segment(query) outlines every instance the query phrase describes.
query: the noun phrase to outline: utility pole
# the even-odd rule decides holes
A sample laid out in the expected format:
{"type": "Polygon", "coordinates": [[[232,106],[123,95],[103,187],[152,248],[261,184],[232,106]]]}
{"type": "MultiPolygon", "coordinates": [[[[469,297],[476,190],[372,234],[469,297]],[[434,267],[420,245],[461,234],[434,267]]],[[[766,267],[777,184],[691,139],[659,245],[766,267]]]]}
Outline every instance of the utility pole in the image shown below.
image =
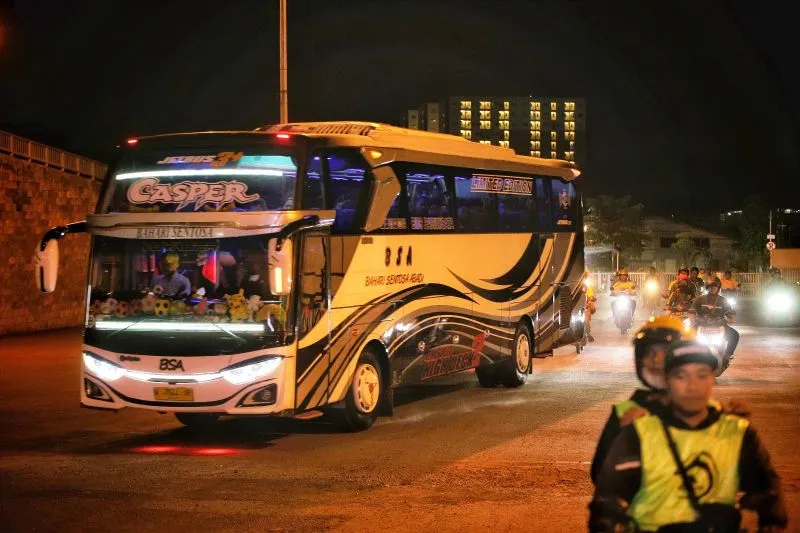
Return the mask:
{"type": "Polygon", "coordinates": [[[279,68],[280,90],[279,94],[280,110],[280,123],[288,123],[288,109],[287,66],[287,13],[286,0],[279,0],[279,39],[280,59],[279,68]]]}

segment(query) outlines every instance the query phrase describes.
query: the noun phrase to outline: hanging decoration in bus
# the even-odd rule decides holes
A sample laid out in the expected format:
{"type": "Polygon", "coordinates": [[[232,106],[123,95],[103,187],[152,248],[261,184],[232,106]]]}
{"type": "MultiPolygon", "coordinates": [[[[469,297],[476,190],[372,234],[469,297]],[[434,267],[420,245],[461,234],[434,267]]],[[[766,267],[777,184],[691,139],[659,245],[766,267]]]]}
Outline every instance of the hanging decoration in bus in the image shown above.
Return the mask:
{"type": "Polygon", "coordinates": [[[576,214],[576,195],[574,187],[572,183],[553,180],[552,185],[552,191],[554,202],[554,208],[553,212],[556,226],[571,227],[575,220],[576,214]]]}
{"type": "Polygon", "coordinates": [[[194,204],[195,211],[208,204],[218,207],[233,202],[244,204],[256,201],[261,198],[259,194],[247,194],[248,186],[238,181],[199,182],[193,181],[185,181],[174,184],[161,183],[157,178],[144,178],[133,183],[127,192],[128,201],[133,204],[178,204],[175,210],[180,210],[185,207],[194,204]]]}
{"type": "Polygon", "coordinates": [[[533,191],[533,180],[528,178],[515,177],[511,176],[483,175],[475,174],[471,177],[470,192],[483,192],[498,193],[520,195],[532,195],[533,191]]]}

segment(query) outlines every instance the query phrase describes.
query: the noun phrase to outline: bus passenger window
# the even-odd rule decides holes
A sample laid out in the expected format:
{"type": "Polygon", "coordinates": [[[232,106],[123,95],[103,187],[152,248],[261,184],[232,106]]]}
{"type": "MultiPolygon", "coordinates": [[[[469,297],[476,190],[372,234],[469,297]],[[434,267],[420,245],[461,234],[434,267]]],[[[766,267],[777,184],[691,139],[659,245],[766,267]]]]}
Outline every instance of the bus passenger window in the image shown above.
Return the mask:
{"type": "Polygon", "coordinates": [[[548,232],[552,231],[550,211],[550,190],[548,178],[536,178],[536,190],[535,194],[536,200],[536,222],[535,231],[540,232],[548,232]]]}
{"type": "Polygon", "coordinates": [[[324,204],[322,182],[322,164],[320,152],[315,152],[310,159],[303,185],[303,209],[324,209],[324,204]]]}
{"type": "Polygon", "coordinates": [[[552,200],[554,227],[555,231],[574,231],[577,220],[578,210],[576,193],[574,185],[569,182],[565,182],[558,179],[551,180],[552,192],[552,200]]]}
{"type": "Polygon", "coordinates": [[[533,230],[533,214],[535,210],[535,202],[533,194],[523,195],[501,194],[498,197],[499,226],[499,230],[503,232],[526,232],[533,230]]]}
{"type": "Polygon", "coordinates": [[[412,221],[412,230],[452,230],[454,226],[452,214],[452,194],[448,191],[446,181],[443,175],[432,172],[428,168],[421,165],[409,165],[406,174],[409,210],[412,221]]]}
{"type": "Polygon", "coordinates": [[[455,180],[456,193],[457,225],[458,229],[465,232],[493,232],[498,230],[498,217],[497,194],[486,191],[472,191],[472,176],[462,176],[456,175],[455,180]]]}

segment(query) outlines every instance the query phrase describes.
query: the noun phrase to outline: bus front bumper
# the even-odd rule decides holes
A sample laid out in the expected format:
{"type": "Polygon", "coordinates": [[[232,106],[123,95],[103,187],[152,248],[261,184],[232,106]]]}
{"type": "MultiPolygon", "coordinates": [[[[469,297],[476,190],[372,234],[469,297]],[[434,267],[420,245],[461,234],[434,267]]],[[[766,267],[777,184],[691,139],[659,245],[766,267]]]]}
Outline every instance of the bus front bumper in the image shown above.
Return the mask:
{"type": "Polygon", "coordinates": [[[293,391],[286,386],[288,382],[287,360],[280,357],[280,362],[267,374],[246,383],[233,383],[222,377],[200,382],[165,382],[133,372],[127,372],[113,380],[101,378],[96,368],[92,369],[83,363],[81,382],[81,406],[114,411],[127,407],[167,412],[201,412],[240,415],[255,415],[276,414],[293,409],[293,391]]]}

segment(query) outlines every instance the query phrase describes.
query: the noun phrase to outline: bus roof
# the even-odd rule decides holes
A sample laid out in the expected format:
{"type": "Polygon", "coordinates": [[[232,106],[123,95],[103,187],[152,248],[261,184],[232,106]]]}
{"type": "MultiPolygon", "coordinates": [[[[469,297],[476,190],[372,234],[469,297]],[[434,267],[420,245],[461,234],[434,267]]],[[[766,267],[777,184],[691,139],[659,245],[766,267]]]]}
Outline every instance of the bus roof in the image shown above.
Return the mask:
{"type": "Polygon", "coordinates": [[[421,154],[433,154],[468,159],[472,166],[482,166],[500,170],[508,170],[526,172],[543,172],[570,180],[575,178],[581,173],[572,162],[556,159],[547,159],[518,155],[513,149],[471,141],[459,136],[405,128],[379,123],[351,121],[289,123],[270,125],[255,129],[256,132],[297,134],[309,137],[332,139],[336,144],[393,149],[421,154]],[[476,160],[484,160],[484,165],[475,165],[476,160]]]}

